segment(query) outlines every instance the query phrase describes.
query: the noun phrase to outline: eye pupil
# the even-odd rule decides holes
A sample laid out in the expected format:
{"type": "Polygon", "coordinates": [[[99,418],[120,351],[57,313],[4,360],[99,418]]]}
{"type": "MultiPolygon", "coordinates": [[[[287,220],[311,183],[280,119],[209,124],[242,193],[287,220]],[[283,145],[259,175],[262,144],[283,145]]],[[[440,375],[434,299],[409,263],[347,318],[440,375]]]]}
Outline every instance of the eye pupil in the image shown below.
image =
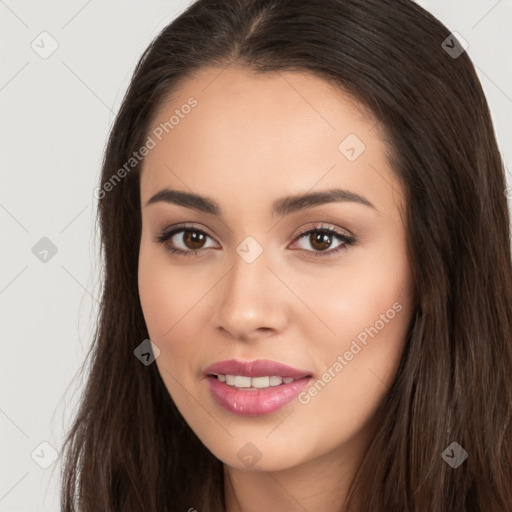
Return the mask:
{"type": "Polygon", "coordinates": [[[185,243],[189,248],[196,249],[201,247],[204,242],[204,234],[200,233],[196,231],[187,231],[184,235],[184,239],[185,243]],[[189,247],[189,242],[191,245],[189,247]]]}
{"type": "Polygon", "coordinates": [[[325,249],[329,247],[331,243],[331,235],[326,233],[317,232],[310,235],[310,240],[312,245],[316,250],[320,250],[325,249]],[[320,243],[320,246],[316,245],[320,243]]]}

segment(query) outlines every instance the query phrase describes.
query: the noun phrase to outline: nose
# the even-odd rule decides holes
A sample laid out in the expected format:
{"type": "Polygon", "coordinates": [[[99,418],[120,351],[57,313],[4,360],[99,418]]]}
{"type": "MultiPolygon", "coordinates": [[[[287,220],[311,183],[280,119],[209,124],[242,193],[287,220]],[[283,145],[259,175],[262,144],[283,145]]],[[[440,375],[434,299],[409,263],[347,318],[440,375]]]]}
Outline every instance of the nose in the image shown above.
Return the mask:
{"type": "Polygon", "coordinates": [[[248,263],[236,254],[233,260],[233,267],[227,275],[218,286],[217,304],[215,308],[214,321],[217,329],[221,331],[223,335],[243,341],[274,335],[281,332],[287,324],[289,311],[288,302],[292,294],[269,266],[264,252],[254,262],[248,263]]]}

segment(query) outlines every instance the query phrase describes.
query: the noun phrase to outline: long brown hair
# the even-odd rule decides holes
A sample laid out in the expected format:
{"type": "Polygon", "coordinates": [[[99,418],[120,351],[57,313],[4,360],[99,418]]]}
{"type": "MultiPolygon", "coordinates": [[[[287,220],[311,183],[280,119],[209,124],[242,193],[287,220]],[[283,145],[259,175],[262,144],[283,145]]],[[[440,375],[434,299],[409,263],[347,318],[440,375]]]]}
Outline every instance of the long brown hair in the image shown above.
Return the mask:
{"type": "Polygon", "coordinates": [[[178,412],[154,364],[145,367],[134,355],[134,348],[149,337],[139,301],[137,280],[141,217],[138,163],[130,172],[117,173],[146,140],[154,113],[166,96],[201,68],[235,66],[263,73],[283,70],[312,73],[338,86],[370,109],[389,136],[389,160],[405,191],[408,250],[415,280],[417,304],[397,378],[378,411],[379,428],[353,482],[350,511],[385,512],[397,511],[483,512],[512,510],[512,273],[509,214],[505,194],[505,177],[486,99],[470,59],[443,24],[411,0],[200,0],[189,7],[154,39],[139,61],[108,140],[97,197],[104,275],[100,314],[89,356],[90,369],[78,412],[64,444],[62,509],[67,512],[134,511],[157,512],[196,509],[200,512],[224,510],[222,464],[201,443],[178,412]],[[468,459],[454,470],[440,455],[454,441],[468,452],[468,459]]]}

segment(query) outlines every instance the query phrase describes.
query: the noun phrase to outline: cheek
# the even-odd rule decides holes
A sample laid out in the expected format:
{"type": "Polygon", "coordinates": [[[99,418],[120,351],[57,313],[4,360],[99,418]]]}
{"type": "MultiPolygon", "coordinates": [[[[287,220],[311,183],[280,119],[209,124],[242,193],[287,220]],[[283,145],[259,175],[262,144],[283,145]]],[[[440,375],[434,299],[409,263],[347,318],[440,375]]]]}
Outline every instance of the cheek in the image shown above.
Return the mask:
{"type": "Polygon", "coordinates": [[[165,262],[165,258],[155,249],[142,243],[139,256],[138,283],[140,301],[149,335],[152,341],[158,345],[162,351],[163,347],[162,341],[169,337],[173,330],[174,326],[182,315],[183,305],[187,303],[187,293],[190,293],[189,289],[180,282],[180,273],[173,271],[172,266],[165,262]]]}
{"type": "Polygon", "coordinates": [[[411,314],[413,282],[404,246],[395,238],[397,244],[388,244],[383,237],[383,242],[374,246],[371,250],[354,251],[341,262],[338,268],[328,273],[313,286],[309,279],[304,279],[302,283],[303,295],[308,298],[308,304],[311,308],[330,330],[323,329],[322,343],[327,353],[349,350],[352,341],[358,339],[364,347],[365,340],[376,338],[387,340],[382,349],[387,351],[390,345],[400,345],[408,327],[411,314]]]}
{"type": "Polygon", "coordinates": [[[196,309],[201,298],[211,286],[197,275],[193,275],[183,266],[171,265],[164,252],[141,246],[139,258],[138,287],[141,304],[150,339],[159,347],[160,354],[155,363],[166,388],[170,396],[187,422],[193,426],[207,424],[210,431],[214,430],[215,424],[208,423],[209,417],[202,405],[202,401],[198,398],[191,400],[191,392],[194,396],[198,378],[196,364],[197,355],[201,353],[200,341],[201,327],[197,324],[196,309]]]}
{"type": "Polygon", "coordinates": [[[169,390],[176,388],[173,376],[184,382],[194,381],[197,371],[194,363],[201,350],[201,334],[204,330],[204,322],[208,315],[204,314],[199,318],[198,316],[203,309],[206,302],[208,292],[213,286],[216,277],[207,272],[193,272],[187,267],[175,263],[171,264],[167,255],[160,247],[156,249],[150,246],[141,245],[139,257],[138,282],[139,295],[144,318],[150,339],[159,347],[160,353],[156,363],[169,390]]]}
{"type": "Polygon", "coordinates": [[[180,320],[193,306],[201,295],[201,290],[193,276],[182,267],[170,264],[169,258],[162,246],[153,247],[149,241],[143,239],[139,254],[138,281],[139,295],[144,316],[149,333],[155,343],[159,340],[169,337],[175,326],[180,320]]]}
{"type": "Polygon", "coordinates": [[[394,381],[402,356],[413,311],[411,272],[402,247],[388,247],[383,245],[378,251],[368,252],[339,272],[336,282],[327,287],[330,293],[318,292],[309,295],[312,304],[316,304],[319,314],[334,332],[321,338],[315,350],[317,365],[322,371],[314,386],[310,387],[302,401],[310,411],[315,410],[311,417],[322,417],[333,429],[338,427],[341,420],[348,432],[356,431],[367,422],[394,381]],[[331,410],[334,403],[338,412],[326,418],[320,411],[331,410]]]}

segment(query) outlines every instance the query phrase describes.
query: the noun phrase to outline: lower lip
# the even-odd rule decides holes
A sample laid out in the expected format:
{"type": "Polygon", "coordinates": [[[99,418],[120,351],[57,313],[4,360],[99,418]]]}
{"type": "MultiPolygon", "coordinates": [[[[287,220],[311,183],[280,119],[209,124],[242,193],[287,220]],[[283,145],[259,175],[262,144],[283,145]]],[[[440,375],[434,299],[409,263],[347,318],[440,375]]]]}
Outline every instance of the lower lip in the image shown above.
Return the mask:
{"type": "Polygon", "coordinates": [[[286,384],[260,389],[247,389],[232,387],[223,382],[219,381],[216,377],[208,376],[207,379],[210,391],[213,397],[220,406],[232,413],[244,416],[254,416],[268,414],[274,412],[293,400],[298,394],[306,388],[313,377],[308,377],[286,384]]]}

